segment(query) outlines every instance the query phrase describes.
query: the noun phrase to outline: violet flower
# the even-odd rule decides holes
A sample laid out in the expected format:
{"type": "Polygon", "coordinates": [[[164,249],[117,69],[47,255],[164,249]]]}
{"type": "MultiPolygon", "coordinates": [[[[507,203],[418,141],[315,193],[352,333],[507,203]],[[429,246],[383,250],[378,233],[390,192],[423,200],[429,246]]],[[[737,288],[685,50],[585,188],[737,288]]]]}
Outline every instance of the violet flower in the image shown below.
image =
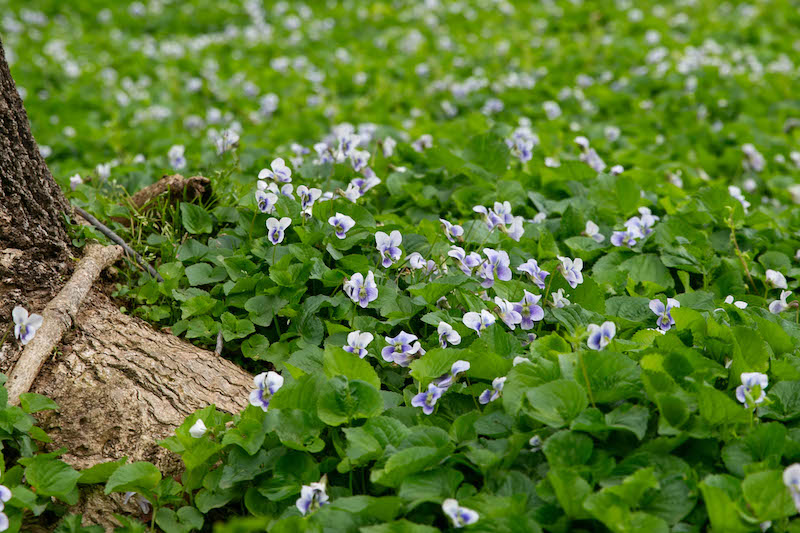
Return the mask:
{"type": "Polygon", "coordinates": [[[343,290],[352,300],[363,308],[367,307],[369,303],[377,299],[378,295],[378,291],[377,286],[374,280],[374,275],[372,271],[368,271],[366,278],[360,273],[355,274],[343,284],[343,290]]]}
{"type": "Polygon", "coordinates": [[[756,408],[747,404],[747,395],[750,395],[754,403],[758,404],[764,401],[766,394],[765,390],[768,385],[768,375],[757,372],[750,373],[742,373],[740,377],[742,385],[738,386],[735,391],[736,398],[740,403],[744,404],[745,408],[756,408]],[[754,391],[759,393],[757,398],[752,397],[754,391]]]}
{"type": "Polygon", "coordinates": [[[458,375],[470,369],[471,365],[468,361],[462,360],[458,360],[452,364],[450,372],[439,377],[433,383],[438,387],[446,391],[457,379],[458,375]]]}
{"type": "Polygon", "coordinates": [[[254,406],[261,407],[263,411],[267,411],[271,398],[282,386],[284,382],[284,378],[279,374],[273,371],[261,373],[254,377],[255,390],[251,391],[249,398],[249,403],[254,406]]]}
{"type": "Polygon", "coordinates": [[[368,352],[366,348],[372,341],[374,337],[371,333],[367,332],[362,333],[359,329],[348,334],[347,340],[348,344],[343,347],[344,350],[354,354],[363,359],[367,354],[368,352]]]}
{"type": "Polygon", "coordinates": [[[292,221],[289,217],[284,217],[280,219],[274,218],[267,219],[266,225],[268,229],[268,238],[274,246],[283,241],[284,237],[285,231],[288,228],[292,221]]]}
{"type": "Polygon", "coordinates": [[[399,247],[402,242],[402,236],[400,232],[394,229],[388,236],[385,232],[379,231],[375,233],[376,242],[377,248],[380,253],[382,260],[382,267],[387,268],[400,259],[402,252],[399,247]]]}
{"type": "Polygon", "coordinates": [[[524,293],[523,298],[519,303],[515,304],[515,310],[521,315],[520,325],[521,329],[526,330],[533,329],[535,322],[540,321],[544,318],[544,312],[542,307],[538,305],[541,295],[535,295],[525,290],[524,293]]]}
{"type": "Polygon", "coordinates": [[[337,212],[336,214],[328,219],[328,223],[334,228],[335,234],[340,240],[346,238],[346,234],[351,228],[355,226],[355,221],[349,216],[337,212]]]}
{"type": "Polygon", "coordinates": [[[329,497],[326,492],[326,486],[324,482],[313,482],[308,485],[301,486],[301,494],[296,503],[297,508],[303,516],[318,509],[323,506],[329,504],[329,497]]]}
{"type": "Polygon", "coordinates": [[[418,337],[407,332],[401,331],[396,337],[392,338],[388,336],[384,338],[388,345],[382,349],[381,354],[385,361],[395,363],[402,367],[408,367],[414,355],[418,353],[421,349],[421,345],[418,341],[418,337]]]}
{"type": "Polygon", "coordinates": [[[448,344],[457,345],[461,343],[461,335],[449,324],[447,322],[441,321],[437,327],[437,331],[439,335],[439,341],[442,348],[446,348],[448,344]]]}
{"type": "Polygon", "coordinates": [[[463,526],[473,524],[478,521],[479,515],[476,511],[459,505],[457,500],[451,498],[445,500],[442,504],[443,511],[451,520],[454,528],[462,528],[463,526]]]}
{"type": "Polygon", "coordinates": [[[606,321],[602,325],[590,324],[588,326],[589,337],[587,343],[589,347],[594,350],[601,350],[607,346],[614,337],[616,332],[616,328],[614,323],[610,321],[606,321]]]}
{"type": "Polygon", "coordinates": [[[498,377],[493,380],[492,384],[492,388],[484,391],[479,397],[479,403],[483,404],[487,404],[497,399],[501,396],[505,381],[507,380],[507,377],[498,377]]]}
{"type": "Polygon", "coordinates": [[[546,286],[545,283],[545,279],[550,273],[541,269],[535,259],[529,259],[527,262],[518,266],[517,270],[528,274],[533,283],[537,285],[540,289],[544,290],[546,286]]]}
{"type": "Polygon", "coordinates": [[[671,309],[680,307],[680,303],[676,300],[672,298],[667,298],[667,303],[666,305],[658,299],[654,299],[650,301],[649,306],[652,312],[658,316],[657,324],[661,330],[666,331],[671,330],[669,329],[676,324],[670,313],[671,309]]]}
{"type": "Polygon", "coordinates": [[[464,325],[471,329],[474,329],[480,338],[481,331],[494,324],[496,319],[491,313],[484,309],[480,313],[474,312],[469,312],[464,315],[462,319],[464,325]]]}
{"type": "Polygon", "coordinates": [[[424,414],[429,415],[433,413],[436,402],[442,396],[444,389],[438,387],[432,383],[430,383],[427,390],[419,393],[412,398],[411,405],[415,407],[421,407],[424,414]]]}
{"type": "Polygon", "coordinates": [[[281,158],[275,158],[270,164],[270,169],[265,168],[260,171],[258,177],[261,180],[269,179],[277,182],[288,183],[292,181],[292,170],[286,166],[285,161],[281,158]]]}
{"type": "Polygon", "coordinates": [[[43,317],[37,314],[33,314],[29,315],[27,310],[20,306],[15,306],[12,311],[12,316],[15,327],[14,329],[15,337],[21,341],[21,344],[25,345],[33,339],[37,330],[43,325],[43,317]]]}

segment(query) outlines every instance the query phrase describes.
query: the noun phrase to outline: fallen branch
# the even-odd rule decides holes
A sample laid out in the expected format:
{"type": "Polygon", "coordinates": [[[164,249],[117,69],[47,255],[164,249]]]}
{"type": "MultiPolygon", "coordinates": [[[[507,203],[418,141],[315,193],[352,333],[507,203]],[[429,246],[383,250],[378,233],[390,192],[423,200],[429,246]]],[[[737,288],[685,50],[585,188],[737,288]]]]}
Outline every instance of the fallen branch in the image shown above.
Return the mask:
{"type": "Polygon", "coordinates": [[[151,276],[160,282],[164,281],[158,272],[137,252],[130,247],[123,239],[93,216],[80,207],[74,206],[74,210],[107,237],[120,246],[121,246],[127,256],[134,259],[137,264],[146,269],[151,276]]]}
{"type": "Polygon", "coordinates": [[[76,313],[90,289],[102,270],[120,258],[123,251],[119,246],[105,246],[97,244],[91,244],[86,247],[86,254],[79,262],[71,278],[56,296],[47,305],[42,313],[43,324],[29,344],[27,344],[20,357],[11,371],[6,385],[10,403],[18,403],[19,395],[28,391],[42,367],[65,332],[73,323],[76,313]]]}
{"type": "Polygon", "coordinates": [[[187,178],[179,174],[164,176],[155,183],[144,188],[135,193],[128,201],[141,212],[145,212],[151,208],[155,199],[168,192],[171,201],[193,201],[197,199],[206,200],[210,195],[210,180],[202,176],[194,176],[187,178]]]}

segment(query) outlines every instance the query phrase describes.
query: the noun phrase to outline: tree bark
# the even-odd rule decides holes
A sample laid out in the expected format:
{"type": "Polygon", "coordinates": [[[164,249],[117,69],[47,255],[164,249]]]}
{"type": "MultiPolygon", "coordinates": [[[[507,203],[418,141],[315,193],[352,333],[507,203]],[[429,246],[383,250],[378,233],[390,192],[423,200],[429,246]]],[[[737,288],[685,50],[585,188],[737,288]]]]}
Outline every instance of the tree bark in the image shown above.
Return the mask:
{"type": "Polygon", "coordinates": [[[69,205],[49,171],[31,133],[26,112],[13,80],[0,41],[0,240],[1,248],[11,248],[35,252],[34,257],[64,258],[69,246],[65,228],[64,213],[69,213],[69,205]]]}

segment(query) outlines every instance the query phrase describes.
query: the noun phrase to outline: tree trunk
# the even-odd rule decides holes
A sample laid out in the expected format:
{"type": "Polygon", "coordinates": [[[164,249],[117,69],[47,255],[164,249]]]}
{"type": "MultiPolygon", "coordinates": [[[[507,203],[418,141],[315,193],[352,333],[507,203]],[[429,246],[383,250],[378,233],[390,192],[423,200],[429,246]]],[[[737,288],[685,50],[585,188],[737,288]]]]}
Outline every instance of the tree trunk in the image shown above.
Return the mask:
{"type": "Polygon", "coordinates": [[[40,153],[29,127],[27,115],[6,62],[3,47],[0,41],[0,242],[7,248],[36,251],[36,257],[46,257],[52,259],[55,254],[62,260],[68,248],[68,241],[65,229],[64,213],[69,212],[69,205],[50,173],[40,153]]]}
{"type": "MultiPolygon", "coordinates": [[[[31,390],[49,396],[59,404],[59,411],[36,415],[53,440],[52,448],[67,447],[64,460],[80,469],[126,456],[132,461],[145,460],[153,462],[168,475],[181,472],[179,459],[156,444],[159,440],[169,436],[187,415],[212,403],[221,409],[235,414],[246,405],[253,377],[232,363],[173,336],[156,330],[141,320],[123,314],[97,287],[93,288],[75,317],[69,317],[74,326],[55,348],[53,357],[44,365],[31,390]]],[[[71,249],[64,219],[71,209],[39,153],[28,124],[27,115],[10,74],[0,42],[0,322],[3,332],[11,328],[11,309],[18,304],[39,313],[65,283],[72,269],[71,249]]],[[[136,505],[123,506],[116,494],[108,497],[91,487],[76,510],[108,529],[114,525],[111,512],[135,512],[136,505]]],[[[0,370],[8,373],[23,349],[11,336],[0,347],[0,370]]]]}

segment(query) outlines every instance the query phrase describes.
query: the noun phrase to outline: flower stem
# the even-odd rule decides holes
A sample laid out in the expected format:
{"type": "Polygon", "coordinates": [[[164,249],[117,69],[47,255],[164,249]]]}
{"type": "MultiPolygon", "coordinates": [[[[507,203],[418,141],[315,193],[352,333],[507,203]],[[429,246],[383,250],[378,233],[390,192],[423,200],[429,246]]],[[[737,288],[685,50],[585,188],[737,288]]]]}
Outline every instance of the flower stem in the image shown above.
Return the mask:
{"type": "Polygon", "coordinates": [[[751,275],[745,259],[744,255],[738,245],[735,232],[735,226],[733,222],[732,216],[726,220],[731,231],[731,241],[734,246],[736,254],[740,261],[742,265],[746,275],[751,285],[754,292],[756,292],[757,288],[755,283],[751,275]]]}
{"type": "Polygon", "coordinates": [[[582,351],[578,351],[578,357],[581,368],[587,388],[588,395],[593,408],[596,408],[596,405],[593,396],[589,380],[587,371],[582,357],[582,351]]]}

